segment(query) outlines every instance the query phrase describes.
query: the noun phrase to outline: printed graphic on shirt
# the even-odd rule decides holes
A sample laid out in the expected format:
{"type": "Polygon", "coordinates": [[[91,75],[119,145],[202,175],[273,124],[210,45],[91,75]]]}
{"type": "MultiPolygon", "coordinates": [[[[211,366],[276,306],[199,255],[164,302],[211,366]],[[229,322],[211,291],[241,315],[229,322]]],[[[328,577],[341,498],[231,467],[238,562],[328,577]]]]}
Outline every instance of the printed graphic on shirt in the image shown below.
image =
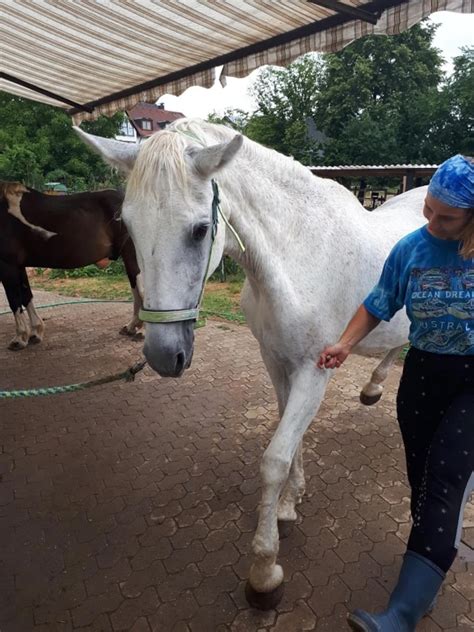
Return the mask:
{"type": "Polygon", "coordinates": [[[412,321],[412,329],[413,341],[417,347],[434,353],[470,354],[474,352],[474,270],[462,268],[433,268],[428,269],[416,268],[411,270],[408,286],[406,305],[409,313],[418,323],[412,321]]]}

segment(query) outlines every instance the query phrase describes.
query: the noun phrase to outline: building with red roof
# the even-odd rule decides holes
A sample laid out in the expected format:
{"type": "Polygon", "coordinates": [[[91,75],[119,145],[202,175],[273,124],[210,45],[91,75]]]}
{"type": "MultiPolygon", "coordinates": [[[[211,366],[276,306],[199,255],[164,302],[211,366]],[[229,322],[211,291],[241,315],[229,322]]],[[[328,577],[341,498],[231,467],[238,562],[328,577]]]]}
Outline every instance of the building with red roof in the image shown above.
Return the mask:
{"type": "Polygon", "coordinates": [[[140,139],[149,137],[154,133],[165,128],[172,122],[185,116],[179,112],[169,111],[164,108],[164,104],[160,103],[156,104],[139,103],[125,112],[125,118],[119,133],[116,137],[116,139],[128,142],[138,142],[140,139]]]}

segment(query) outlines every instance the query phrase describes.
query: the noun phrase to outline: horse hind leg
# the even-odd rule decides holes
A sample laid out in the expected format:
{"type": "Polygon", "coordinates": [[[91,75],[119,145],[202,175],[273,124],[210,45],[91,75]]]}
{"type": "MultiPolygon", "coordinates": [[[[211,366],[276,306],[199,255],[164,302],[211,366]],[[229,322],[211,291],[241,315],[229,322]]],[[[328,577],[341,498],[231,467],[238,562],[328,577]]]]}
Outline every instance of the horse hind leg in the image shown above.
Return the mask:
{"type": "Polygon", "coordinates": [[[16,333],[14,337],[8,345],[8,349],[14,351],[18,351],[23,349],[27,347],[29,339],[30,332],[28,322],[25,314],[20,307],[14,313],[15,322],[16,326],[16,333]]]}
{"type": "Polygon", "coordinates": [[[383,392],[383,388],[382,384],[385,380],[391,367],[404,347],[403,345],[390,350],[373,372],[370,381],[363,386],[360,395],[360,400],[362,404],[369,406],[374,404],[379,401],[383,392]]]}
{"type": "Polygon", "coordinates": [[[17,266],[5,263],[0,261],[0,278],[6,294],[10,308],[14,316],[16,329],[15,335],[9,344],[8,349],[15,351],[23,350],[28,345],[29,333],[29,326],[28,321],[22,307],[23,301],[22,282],[26,271],[17,266]]]}
{"type": "Polygon", "coordinates": [[[26,309],[30,322],[31,329],[31,333],[29,337],[29,344],[37,344],[42,342],[44,334],[45,326],[44,322],[38,314],[34,305],[33,300],[32,300],[27,304],[26,309]]]}
{"type": "Polygon", "coordinates": [[[26,308],[30,324],[31,332],[29,338],[29,344],[37,344],[42,341],[44,334],[45,326],[43,321],[37,312],[33,301],[33,297],[27,274],[25,268],[22,268],[20,275],[21,281],[21,297],[22,303],[26,308]]]}

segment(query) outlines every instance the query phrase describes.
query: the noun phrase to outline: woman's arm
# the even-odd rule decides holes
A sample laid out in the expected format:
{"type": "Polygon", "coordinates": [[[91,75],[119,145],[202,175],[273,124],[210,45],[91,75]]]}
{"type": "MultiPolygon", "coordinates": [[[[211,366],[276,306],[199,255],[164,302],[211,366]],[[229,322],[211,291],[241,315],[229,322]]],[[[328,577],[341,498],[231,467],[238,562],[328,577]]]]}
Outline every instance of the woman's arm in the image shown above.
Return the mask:
{"type": "Polygon", "coordinates": [[[318,368],[337,368],[343,363],[350,353],[353,347],[372,331],[381,321],[369,312],[362,304],[352,318],[337,343],[326,347],[321,353],[318,362],[318,368]]]}

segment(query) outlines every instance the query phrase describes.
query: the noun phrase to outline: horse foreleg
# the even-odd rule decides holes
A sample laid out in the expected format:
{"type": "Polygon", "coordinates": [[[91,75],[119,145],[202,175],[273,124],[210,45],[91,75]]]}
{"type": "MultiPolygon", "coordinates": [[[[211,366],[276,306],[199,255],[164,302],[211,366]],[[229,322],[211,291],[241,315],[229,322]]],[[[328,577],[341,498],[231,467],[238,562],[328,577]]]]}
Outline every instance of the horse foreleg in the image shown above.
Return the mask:
{"type": "MultiPolygon", "coordinates": [[[[277,513],[278,519],[278,529],[280,539],[288,536],[297,517],[295,509],[295,505],[300,502],[305,490],[305,480],[303,466],[303,446],[301,441],[298,446],[291,465],[288,479],[279,500],[277,513]]],[[[266,352],[262,346],[261,352],[265,365],[270,376],[277,395],[279,414],[279,418],[282,419],[288,400],[290,387],[288,377],[283,367],[277,363],[266,352]]]]}
{"type": "Polygon", "coordinates": [[[400,346],[393,349],[387,354],[373,372],[370,381],[362,388],[360,395],[360,401],[365,405],[374,405],[381,397],[383,392],[383,388],[382,384],[385,380],[391,367],[404,347],[400,346]]]}
{"type": "Polygon", "coordinates": [[[143,324],[139,317],[139,311],[143,305],[144,295],[141,275],[136,258],[135,250],[130,237],[125,244],[122,251],[122,256],[132,292],[133,298],[133,312],[132,319],[119,331],[123,335],[133,336],[137,334],[139,329],[142,328],[143,324]]]}
{"type": "Polygon", "coordinates": [[[262,459],[261,470],[263,488],[257,529],[252,545],[254,559],[250,572],[246,595],[251,605],[264,609],[273,608],[282,597],[283,569],[276,563],[279,547],[278,526],[277,522],[279,497],[288,476],[292,462],[298,447],[321,402],[330,373],[316,368],[313,363],[309,363],[290,378],[290,390],[287,405],[278,427],[262,459]]]}
{"type": "Polygon", "coordinates": [[[291,530],[293,523],[297,520],[296,505],[300,503],[305,492],[305,479],[303,463],[303,442],[301,441],[298,446],[294,455],[289,474],[288,479],[279,500],[277,512],[279,534],[281,538],[287,537],[291,530]]]}
{"type": "Polygon", "coordinates": [[[134,287],[132,287],[133,303],[133,314],[131,319],[120,331],[123,335],[127,335],[132,336],[136,335],[139,329],[142,328],[143,324],[139,317],[139,311],[143,304],[143,296],[140,292],[138,284],[134,287]]]}
{"type": "Polygon", "coordinates": [[[16,333],[14,337],[8,346],[8,349],[16,351],[24,349],[28,345],[29,337],[30,332],[28,322],[25,314],[19,307],[14,313],[15,322],[16,326],[16,333]]]}

